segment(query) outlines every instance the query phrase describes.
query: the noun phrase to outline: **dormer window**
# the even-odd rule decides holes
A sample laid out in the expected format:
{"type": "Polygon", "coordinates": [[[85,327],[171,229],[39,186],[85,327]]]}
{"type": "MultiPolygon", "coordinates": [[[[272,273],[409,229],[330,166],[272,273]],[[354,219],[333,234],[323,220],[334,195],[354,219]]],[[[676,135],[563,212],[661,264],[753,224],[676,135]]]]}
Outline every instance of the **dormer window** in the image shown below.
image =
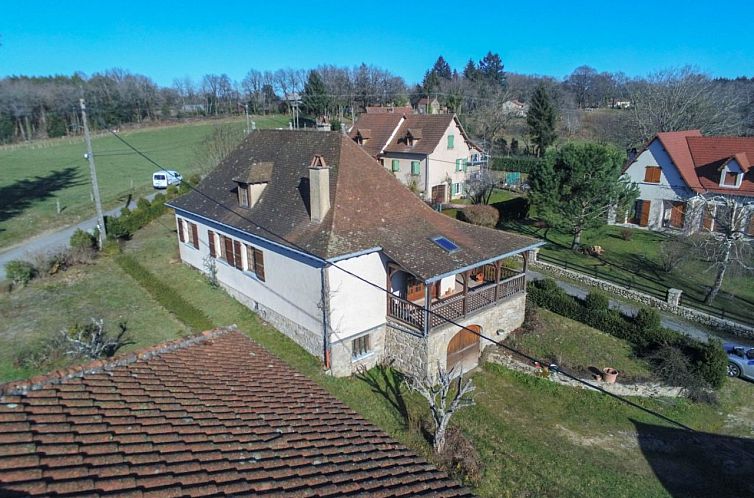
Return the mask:
{"type": "Polygon", "coordinates": [[[721,187],[732,188],[740,188],[742,183],[744,174],[750,170],[750,164],[747,155],[743,153],[738,153],[728,158],[719,170],[720,174],[719,184],[721,187]]]}
{"type": "Polygon", "coordinates": [[[737,186],[738,180],[738,174],[734,172],[725,172],[723,176],[723,185],[725,186],[729,186],[733,187],[737,186]]]}
{"type": "Polygon", "coordinates": [[[249,207],[249,198],[248,185],[243,183],[239,183],[238,187],[238,191],[239,205],[242,207],[249,207]]]}
{"type": "Polygon", "coordinates": [[[273,166],[273,162],[261,162],[253,161],[248,167],[232,180],[237,184],[237,195],[239,206],[246,208],[252,208],[260,198],[265,188],[270,180],[273,166]]]}

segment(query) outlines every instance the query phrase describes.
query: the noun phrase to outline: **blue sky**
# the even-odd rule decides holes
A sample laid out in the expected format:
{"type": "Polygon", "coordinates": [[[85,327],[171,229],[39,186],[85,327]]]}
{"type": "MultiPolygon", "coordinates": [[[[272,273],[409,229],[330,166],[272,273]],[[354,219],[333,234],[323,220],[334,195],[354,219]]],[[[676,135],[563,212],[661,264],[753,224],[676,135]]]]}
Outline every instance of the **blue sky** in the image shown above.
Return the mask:
{"type": "Polygon", "coordinates": [[[128,2],[5,2],[0,19],[0,76],[66,74],[80,71],[89,74],[116,66],[149,76],[161,85],[170,85],[175,77],[199,78],[205,73],[225,73],[240,81],[249,69],[272,70],[282,67],[310,68],[323,63],[340,65],[375,64],[403,76],[409,83],[420,81],[425,70],[442,54],[454,68],[461,69],[469,57],[478,60],[489,50],[500,54],[508,71],[562,77],[584,63],[602,71],[623,71],[629,75],[643,75],[662,68],[690,64],[715,76],[754,76],[754,49],[747,28],[742,31],[740,21],[753,18],[754,2],[736,1],[715,2],[647,1],[622,2],[598,1],[485,2],[481,1],[420,3],[402,2],[180,2],[135,0],[128,2]]]}

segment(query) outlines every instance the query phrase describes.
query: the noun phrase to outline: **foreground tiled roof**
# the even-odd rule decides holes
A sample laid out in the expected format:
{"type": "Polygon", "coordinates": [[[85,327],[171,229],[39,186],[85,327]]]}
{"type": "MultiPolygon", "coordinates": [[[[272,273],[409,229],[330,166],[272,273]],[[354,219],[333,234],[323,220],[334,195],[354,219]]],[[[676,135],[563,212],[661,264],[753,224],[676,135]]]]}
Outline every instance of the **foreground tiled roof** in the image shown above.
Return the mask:
{"type": "Polygon", "coordinates": [[[687,130],[674,132],[661,132],[656,136],[678,169],[683,179],[692,190],[699,193],[707,192],[734,195],[754,196],[754,171],[748,166],[754,162],[754,137],[702,136],[700,130],[687,130]],[[741,187],[737,189],[719,187],[720,169],[730,158],[736,158],[739,163],[744,162],[743,167],[745,171],[744,177],[741,187]]]}
{"type": "Polygon", "coordinates": [[[362,146],[372,157],[377,157],[385,146],[393,133],[397,128],[406,114],[398,112],[396,113],[366,113],[361,115],[357,120],[351,129],[349,135],[353,139],[355,139],[360,130],[368,130],[369,136],[362,146]]]}
{"type": "Polygon", "coordinates": [[[239,332],[217,330],[196,338],[176,341],[106,364],[102,362],[26,382],[0,386],[0,496],[205,496],[209,495],[330,496],[471,496],[468,491],[356,414],[317,385],[290,368],[239,332]]]}
{"type": "Polygon", "coordinates": [[[235,151],[203,180],[198,189],[170,202],[171,206],[324,259],[330,259],[379,248],[405,269],[423,280],[457,271],[480,262],[520,252],[539,243],[536,239],[461,222],[433,210],[422,201],[351,139],[336,132],[320,132],[281,130],[259,130],[249,135],[235,151]],[[308,182],[308,168],[315,154],[321,155],[330,169],[330,210],[322,222],[311,222],[308,208],[308,182]],[[233,180],[251,161],[274,162],[270,182],[252,209],[239,207],[233,180]],[[449,254],[430,239],[438,236],[445,236],[458,245],[460,250],[449,254]]]}

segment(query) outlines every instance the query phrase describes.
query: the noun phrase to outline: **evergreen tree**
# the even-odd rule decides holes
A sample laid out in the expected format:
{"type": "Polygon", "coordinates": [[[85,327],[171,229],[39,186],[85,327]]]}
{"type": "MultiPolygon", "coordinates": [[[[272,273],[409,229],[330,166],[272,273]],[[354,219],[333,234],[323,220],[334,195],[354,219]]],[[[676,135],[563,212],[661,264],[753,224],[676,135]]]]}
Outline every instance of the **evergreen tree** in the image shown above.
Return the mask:
{"type": "Polygon", "coordinates": [[[463,73],[463,77],[468,80],[473,82],[477,80],[478,76],[478,70],[473,60],[469,58],[469,60],[464,68],[463,73]]]}
{"type": "Polygon", "coordinates": [[[449,80],[452,78],[452,72],[450,66],[447,62],[443,57],[444,56],[439,56],[433,67],[431,71],[435,73],[439,78],[449,80]]]}
{"type": "Polygon", "coordinates": [[[302,99],[302,108],[306,113],[315,117],[326,116],[329,106],[329,99],[325,85],[317,71],[312,70],[309,73],[307,81],[305,84],[302,99]]]}
{"type": "Polygon", "coordinates": [[[584,230],[606,225],[609,209],[624,210],[633,203],[638,196],[638,187],[621,174],[625,156],[613,147],[594,143],[569,143],[557,151],[549,151],[544,162],[532,170],[529,177],[530,191],[529,198],[537,213],[553,227],[572,235],[572,249],[578,248],[584,230]]]}
{"type": "Polygon", "coordinates": [[[547,147],[555,141],[556,135],[555,128],[556,112],[548,93],[544,85],[540,83],[536,88],[532,96],[529,110],[527,116],[527,124],[528,132],[537,149],[537,155],[540,157],[544,156],[547,147]]]}
{"type": "Polygon", "coordinates": [[[505,87],[506,81],[503,62],[499,55],[490,51],[479,63],[478,68],[479,76],[483,79],[505,87]]]}

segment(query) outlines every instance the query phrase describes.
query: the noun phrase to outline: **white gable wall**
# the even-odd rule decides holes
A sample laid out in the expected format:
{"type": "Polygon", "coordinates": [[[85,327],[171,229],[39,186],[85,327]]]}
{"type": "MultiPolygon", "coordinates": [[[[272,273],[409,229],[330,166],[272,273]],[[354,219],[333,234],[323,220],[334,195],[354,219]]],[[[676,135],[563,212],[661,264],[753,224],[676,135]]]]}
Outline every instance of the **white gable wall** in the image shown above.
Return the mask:
{"type": "MultiPolygon", "coordinates": [[[[639,199],[651,201],[650,213],[648,227],[655,229],[662,228],[663,210],[663,201],[685,201],[694,195],[692,190],[687,187],[677,168],[663,147],[659,140],[655,139],[650,144],[648,148],[641,153],[627,169],[625,173],[631,181],[636,183],[639,187],[639,199]],[[662,170],[659,184],[648,183],[644,182],[646,166],[659,166],[662,170]]],[[[620,223],[624,220],[616,220],[620,223]]]]}
{"type": "MultiPolygon", "coordinates": [[[[456,171],[456,159],[470,160],[472,152],[465,140],[455,120],[453,120],[444,133],[443,136],[435,150],[430,154],[428,167],[429,171],[428,180],[429,187],[427,191],[427,195],[431,195],[431,187],[437,185],[442,184],[446,182],[446,178],[450,177],[452,184],[461,183],[461,190],[460,194],[464,194],[464,186],[467,174],[463,171],[456,171]],[[454,135],[454,145],[453,149],[448,149],[448,135],[454,135]]],[[[452,194],[449,187],[448,197],[452,194]]]]}

